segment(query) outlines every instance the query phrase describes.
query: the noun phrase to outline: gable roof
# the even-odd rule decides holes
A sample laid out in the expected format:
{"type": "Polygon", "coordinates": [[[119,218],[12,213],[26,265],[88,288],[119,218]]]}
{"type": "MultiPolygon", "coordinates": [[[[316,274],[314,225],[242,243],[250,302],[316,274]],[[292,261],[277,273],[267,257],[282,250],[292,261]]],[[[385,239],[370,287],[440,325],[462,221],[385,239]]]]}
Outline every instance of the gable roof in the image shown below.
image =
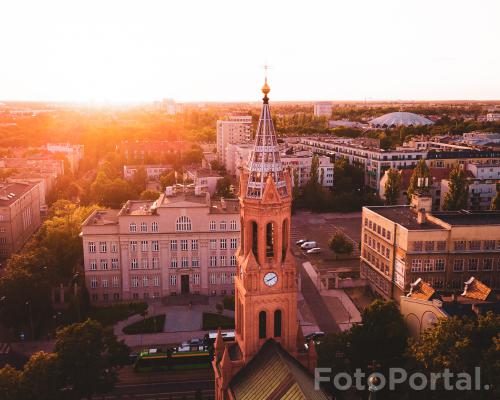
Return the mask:
{"type": "Polygon", "coordinates": [[[407,297],[415,299],[426,300],[430,300],[435,293],[435,289],[430,285],[424,281],[419,277],[415,282],[410,284],[410,291],[407,295],[407,297]]]}
{"type": "Polygon", "coordinates": [[[283,399],[292,400],[327,400],[328,398],[322,391],[314,390],[314,379],[307,370],[278,344],[270,338],[261,348],[251,361],[237,373],[230,383],[230,389],[235,400],[279,400],[283,399]]]}
{"type": "Polygon", "coordinates": [[[464,291],[462,294],[462,296],[472,299],[482,300],[483,301],[487,300],[487,299],[490,294],[492,290],[476,278],[472,276],[465,284],[464,291]]]}

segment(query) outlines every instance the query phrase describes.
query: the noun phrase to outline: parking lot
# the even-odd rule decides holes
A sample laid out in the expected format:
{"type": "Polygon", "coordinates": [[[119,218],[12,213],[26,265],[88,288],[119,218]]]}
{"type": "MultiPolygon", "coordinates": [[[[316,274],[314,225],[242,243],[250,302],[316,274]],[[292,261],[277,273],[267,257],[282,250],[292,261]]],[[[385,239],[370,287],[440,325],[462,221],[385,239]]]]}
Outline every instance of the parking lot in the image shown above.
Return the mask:
{"type": "Polygon", "coordinates": [[[356,259],[359,254],[359,245],[361,233],[361,213],[321,213],[317,214],[309,212],[299,212],[292,216],[292,228],[291,237],[293,244],[300,239],[307,239],[311,241],[316,241],[321,250],[321,254],[307,254],[297,246],[294,246],[295,254],[308,259],[314,264],[321,268],[323,265],[332,266],[336,264],[341,260],[341,264],[357,264],[358,260],[356,259]],[[340,256],[338,261],[333,251],[329,249],[328,243],[331,237],[338,232],[342,232],[347,238],[353,242],[354,251],[350,260],[340,256]]]}

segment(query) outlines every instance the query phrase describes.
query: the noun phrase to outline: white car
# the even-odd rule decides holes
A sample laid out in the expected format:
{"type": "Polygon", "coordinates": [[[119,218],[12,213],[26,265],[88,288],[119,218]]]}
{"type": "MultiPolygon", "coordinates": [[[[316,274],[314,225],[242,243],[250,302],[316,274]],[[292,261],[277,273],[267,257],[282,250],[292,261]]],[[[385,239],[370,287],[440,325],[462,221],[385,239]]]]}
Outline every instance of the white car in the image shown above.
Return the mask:
{"type": "Polygon", "coordinates": [[[308,250],[317,247],[317,243],[314,241],[309,241],[304,243],[299,247],[304,250],[308,250]]]}
{"type": "Polygon", "coordinates": [[[314,247],[314,248],[307,250],[307,254],[316,254],[321,253],[321,248],[317,247],[314,247]]]}
{"type": "Polygon", "coordinates": [[[296,244],[298,246],[300,246],[304,243],[308,241],[307,239],[301,239],[297,241],[296,244]]]}

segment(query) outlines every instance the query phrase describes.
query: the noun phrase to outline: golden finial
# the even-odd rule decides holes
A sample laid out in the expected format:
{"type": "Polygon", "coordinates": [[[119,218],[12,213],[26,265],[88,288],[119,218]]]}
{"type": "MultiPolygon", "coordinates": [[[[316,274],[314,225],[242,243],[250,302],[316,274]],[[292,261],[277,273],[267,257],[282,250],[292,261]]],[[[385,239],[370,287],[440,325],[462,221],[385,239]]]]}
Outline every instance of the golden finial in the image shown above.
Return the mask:
{"type": "Polygon", "coordinates": [[[267,71],[269,68],[268,64],[264,66],[265,72],[265,82],[261,90],[264,94],[264,98],[263,99],[266,104],[268,103],[268,98],[267,96],[271,89],[270,88],[267,82],[267,71]]]}

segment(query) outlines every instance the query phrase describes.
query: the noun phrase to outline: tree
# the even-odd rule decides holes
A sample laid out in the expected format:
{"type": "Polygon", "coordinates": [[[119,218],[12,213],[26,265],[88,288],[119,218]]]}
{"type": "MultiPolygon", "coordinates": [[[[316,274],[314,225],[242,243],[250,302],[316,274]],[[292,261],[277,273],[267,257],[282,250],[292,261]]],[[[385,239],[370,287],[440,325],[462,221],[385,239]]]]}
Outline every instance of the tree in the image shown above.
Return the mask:
{"type": "Polygon", "coordinates": [[[64,399],[61,392],[62,386],[61,372],[59,366],[58,358],[57,354],[53,353],[38,352],[32,355],[29,360],[25,365],[20,376],[20,385],[24,400],[51,400],[64,399]]]}
{"type": "Polygon", "coordinates": [[[496,195],[495,196],[492,200],[490,208],[491,210],[495,210],[500,211],[500,185],[497,185],[496,191],[496,195]]]}
{"type": "Polygon", "coordinates": [[[20,375],[18,371],[9,365],[7,364],[6,366],[0,369],[0,394],[2,400],[17,400],[21,399],[21,395],[19,383],[19,377],[20,375]]]}
{"type": "MultiPolygon", "coordinates": [[[[500,317],[490,312],[485,315],[480,315],[476,318],[461,318],[456,317],[439,319],[434,326],[425,331],[420,337],[419,341],[412,342],[408,351],[409,355],[416,364],[416,369],[423,372],[442,372],[446,367],[455,374],[465,372],[474,376],[475,368],[480,366],[481,372],[481,385],[489,385],[490,390],[483,392],[468,393],[459,398],[472,399],[486,399],[499,398],[500,394],[500,317]]],[[[427,393],[433,399],[456,399],[456,393],[442,390],[427,393]]],[[[442,381],[438,381],[441,390],[442,381]]]]}
{"type": "MultiPolygon", "coordinates": [[[[418,178],[428,178],[430,185],[431,176],[430,171],[425,161],[426,160],[421,159],[417,164],[413,171],[407,191],[408,202],[410,202],[412,196],[418,188],[418,178]]],[[[423,186],[418,189],[424,190],[428,190],[430,188],[427,186],[423,186]]]]}
{"type": "Polygon", "coordinates": [[[168,171],[170,172],[163,173],[160,177],[160,183],[162,187],[162,190],[166,190],[164,189],[168,186],[173,186],[176,182],[175,171],[168,171]]]}
{"type": "Polygon", "coordinates": [[[148,179],[147,173],[144,167],[139,167],[133,176],[131,180],[131,186],[134,191],[138,194],[145,190],[146,188],[147,183],[148,179]]]}
{"type": "Polygon", "coordinates": [[[111,330],[103,328],[99,322],[88,319],[86,322],[70,325],[58,331],[55,348],[59,361],[64,383],[70,387],[72,392],[79,398],[85,397],[89,399],[95,394],[106,393],[113,389],[117,379],[116,373],[119,368],[126,364],[130,350],[123,342],[118,340],[111,330]]]}
{"type": "Polygon", "coordinates": [[[401,187],[401,176],[398,170],[391,167],[387,172],[387,180],[385,183],[385,205],[393,205],[397,204],[400,195],[401,187]]]}
{"type": "Polygon", "coordinates": [[[222,179],[218,179],[216,185],[216,196],[218,197],[231,198],[233,195],[231,189],[231,181],[230,177],[226,175],[222,179]]]}
{"type": "Polygon", "coordinates": [[[352,242],[347,239],[344,234],[340,233],[337,233],[330,239],[329,244],[330,249],[334,251],[337,254],[351,254],[353,250],[353,246],[352,242]]]}
{"type": "Polygon", "coordinates": [[[443,210],[448,211],[457,211],[463,209],[467,207],[468,185],[465,171],[457,164],[450,173],[449,182],[449,189],[444,198],[443,206],[443,210]]]}
{"type": "Polygon", "coordinates": [[[145,190],[141,192],[140,197],[141,200],[157,200],[160,194],[158,191],[154,190],[145,190]]]}

